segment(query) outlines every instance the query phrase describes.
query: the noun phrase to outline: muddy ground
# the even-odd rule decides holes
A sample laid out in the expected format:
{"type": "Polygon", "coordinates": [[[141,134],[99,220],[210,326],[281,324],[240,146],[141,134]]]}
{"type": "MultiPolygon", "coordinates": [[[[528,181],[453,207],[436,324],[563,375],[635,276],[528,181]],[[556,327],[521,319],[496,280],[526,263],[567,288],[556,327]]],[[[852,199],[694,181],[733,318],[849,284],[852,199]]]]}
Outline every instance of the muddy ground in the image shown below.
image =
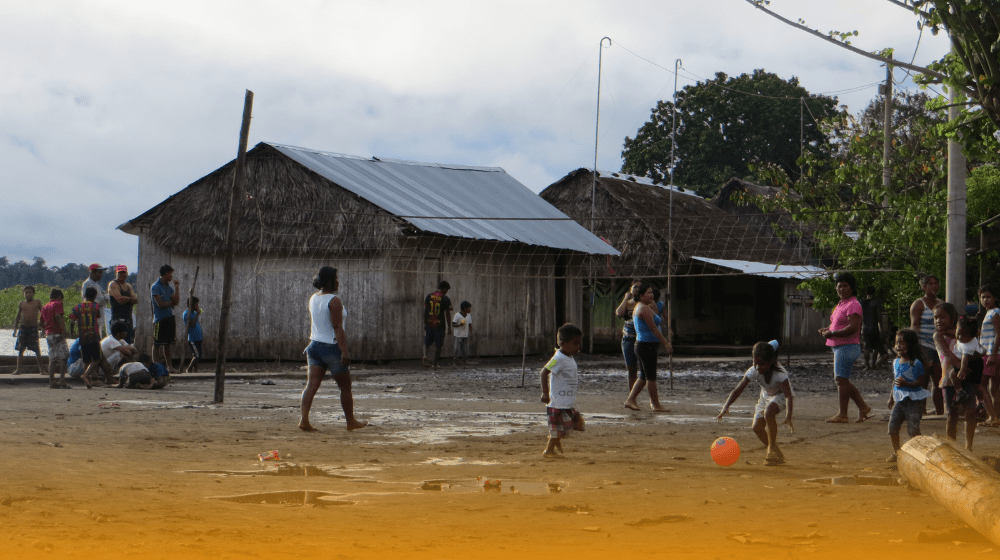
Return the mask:
{"type": "MultiPolygon", "coordinates": [[[[214,380],[209,376],[180,376],[164,391],[48,389],[41,377],[0,375],[3,471],[0,481],[0,556],[7,558],[539,558],[553,555],[584,558],[846,558],[853,554],[883,558],[998,557],[1000,549],[966,528],[957,518],[926,495],[902,486],[828,484],[831,478],[853,483],[856,475],[891,483],[899,473],[883,460],[891,452],[886,431],[889,371],[856,374],[855,381],[879,414],[863,424],[830,425],[822,421],[836,411],[831,365],[825,357],[793,360],[791,374],[796,393],[794,435],[782,426],[779,441],[789,462],[781,467],[765,467],[763,448],[748,427],[757,392],[748,390],[721,424],[714,418],[747,363],[741,360],[677,361],[673,391],[662,373],[662,399],[672,414],[632,413],[621,406],[627,390],[624,374],[613,357],[579,359],[582,376],[577,408],[587,416],[587,431],[565,441],[565,460],[542,459],[546,431],[537,373],[545,357],[529,359],[526,387],[521,385],[520,361],[484,361],[471,367],[430,372],[409,364],[354,367],[356,412],[372,426],[346,433],[335,384],[326,379],[312,413],[318,434],[297,430],[298,398],[305,376],[299,364],[250,368],[237,364],[226,382],[224,404],[212,404],[214,380]],[[725,469],[712,463],[708,448],[719,435],[735,437],[744,452],[736,465],[725,469]],[[500,490],[484,491],[478,477],[502,481],[500,490]],[[283,461],[258,461],[258,454],[276,449],[283,461]]],[[[979,428],[976,441],[977,455],[999,455],[1000,430],[979,428]]],[[[943,419],[924,419],[924,434],[944,432],[943,419]]]]}

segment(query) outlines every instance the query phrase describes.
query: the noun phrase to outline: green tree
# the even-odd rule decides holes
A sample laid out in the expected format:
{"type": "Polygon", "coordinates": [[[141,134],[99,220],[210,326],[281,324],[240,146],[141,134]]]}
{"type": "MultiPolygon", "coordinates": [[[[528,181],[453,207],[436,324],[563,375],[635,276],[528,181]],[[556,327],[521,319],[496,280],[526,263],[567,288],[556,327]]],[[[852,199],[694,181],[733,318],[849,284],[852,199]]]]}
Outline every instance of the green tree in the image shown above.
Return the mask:
{"type": "MultiPolygon", "coordinates": [[[[691,188],[704,196],[712,195],[731,177],[754,180],[749,164],[756,162],[778,165],[789,176],[797,178],[799,173],[797,161],[800,155],[800,115],[804,113],[804,134],[806,151],[821,159],[829,150],[827,139],[812,117],[830,116],[837,112],[837,98],[812,95],[793,78],[785,80],[774,74],[759,70],[733,78],[719,72],[714,79],[684,87],[677,95],[677,133],[675,183],[691,188]]],[[[638,131],[634,139],[627,137],[624,142],[622,171],[646,176],[660,181],[669,179],[674,109],[673,101],[659,101],[651,113],[651,118],[638,131]]]]}
{"type": "MultiPolygon", "coordinates": [[[[841,118],[824,121],[826,133],[836,139],[836,165],[793,184],[780,168],[772,166],[761,171],[787,195],[770,199],[754,198],[753,202],[768,210],[788,210],[795,220],[808,224],[817,252],[833,269],[857,271],[862,287],[874,286],[895,315],[898,324],[907,324],[906,310],[910,302],[918,296],[918,277],[933,273],[943,280],[946,259],[947,195],[947,139],[940,127],[946,117],[941,112],[925,108],[927,96],[898,94],[894,100],[892,172],[889,188],[883,187],[883,163],[882,100],[875,101],[856,119],[841,118]]],[[[970,227],[1000,208],[1000,171],[972,160],[969,191],[970,227]]],[[[806,286],[814,292],[817,308],[830,308],[836,302],[830,278],[807,281],[806,286]]],[[[823,166],[827,163],[808,155],[803,162],[810,170],[823,166]]]]}

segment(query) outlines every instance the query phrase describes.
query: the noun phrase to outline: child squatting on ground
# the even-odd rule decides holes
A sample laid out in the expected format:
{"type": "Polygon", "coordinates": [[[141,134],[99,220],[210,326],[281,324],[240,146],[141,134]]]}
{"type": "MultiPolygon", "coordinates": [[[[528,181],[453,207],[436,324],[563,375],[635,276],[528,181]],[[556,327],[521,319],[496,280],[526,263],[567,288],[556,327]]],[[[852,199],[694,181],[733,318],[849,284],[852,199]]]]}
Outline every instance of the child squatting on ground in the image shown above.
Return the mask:
{"type": "Polygon", "coordinates": [[[932,394],[925,389],[931,374],[925,371],[924,364],[926,360],[921,349],[919,335],[915,330],[903,329],[897,332],[895,343],[896,358],[893,363],[894,380],[887,405],[891,412],[888,427],[888,431],[893,451],[886,462],[896,462],[900,444],[899,434],[904,420],[906,421],[908,434],[911,438],[920,435],[920,421],[926,405],[926,400],[932,394]]]}
{"type": "Polygon", "coordinates": [[[777,341],[755,343],[752,352],[753,366],[749,368],[733,390],[717,417],[718,422],[729,412],[729,408],[740,396],[750,381],[757,381],[761,388],[760,395],[755,410],[752,425],[752,429],[758,437],[767,447],[765,465],[772,466],[783,464],[786,459],[777,444],[777,428],[776,415],[783,409],[787,410],[782,424],[787,424],[792,431],[792,415],[794,394],[791,387],[787,371],[778,362],[777,341]]]}
{"type": "Polygon", "coordinates": [[[546,458],[563,458],[555,452],[562,453],[561,439],[569,436],[569,430],[584,431],[584,418],[574,407],[578,384],[577,365],[573,356],[579,352],[582,344],[582,332],[580,328],[568,323],[559,328],[557,340],[559,347],[553,356],[541,371],[541,401],[547,404],[546,410],[548,419],[549,435],[547,446],[542,455],[546,458]]]}

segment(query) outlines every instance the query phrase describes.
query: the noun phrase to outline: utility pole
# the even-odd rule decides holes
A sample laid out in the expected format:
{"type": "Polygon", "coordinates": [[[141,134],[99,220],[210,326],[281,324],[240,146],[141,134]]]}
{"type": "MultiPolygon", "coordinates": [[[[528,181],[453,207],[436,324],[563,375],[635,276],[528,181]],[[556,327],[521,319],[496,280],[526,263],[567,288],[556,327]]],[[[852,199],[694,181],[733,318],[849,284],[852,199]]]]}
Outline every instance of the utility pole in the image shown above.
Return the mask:
{"type": "Polygon", "coordinates": [[[879,87],[880,92],[884,97],[884,145],[883,168],[883,186],[886,190],[886,194],[883,199],[883,207],[888,207],[888,191],[890,187],[891,179],[891,162],[892,142],[891,131],[893,88],[893,66],[886,64],[887,75],[885,84],[879,87]]]}
{"type": "Polygon", "coordinates": [[[228,218],[228,224],[225,245],[223,288],[218,329],[216,373],[215,380],[214,402],[222,403],[224,399],[224,384],[225,374],[227,333],[230,316],[234,241],[238,217],[237,213],[239,194],[242,190],[245,171],[245,156],[247,147],[253,100],[254,95],[252,91],[246,90],[237,161],[235,167],[228,218]]]}
{"type": "MultiPolygon", "coordinates": [[[[946,271],[946,300],[959,308],[964,307],[966,284],[966,242],[967,208],[966,159],[961,150],[961,146],[953,140],[949,140],[948,147],[947,236],[946,271]]],[[[958,118],[960,109],[955,104],[961,101],[964,96],[958,96],[956,87],[950,87],[949,92],[949,122],[958,118]]]]}

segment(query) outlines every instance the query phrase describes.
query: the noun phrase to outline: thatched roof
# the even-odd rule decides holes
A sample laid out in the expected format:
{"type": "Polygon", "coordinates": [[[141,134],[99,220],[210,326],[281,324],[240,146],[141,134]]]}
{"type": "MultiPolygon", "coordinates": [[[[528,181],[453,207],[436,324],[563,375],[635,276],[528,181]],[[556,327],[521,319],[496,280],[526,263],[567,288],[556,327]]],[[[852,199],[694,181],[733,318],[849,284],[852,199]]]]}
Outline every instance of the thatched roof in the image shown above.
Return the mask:
{"type": "Polygon", "coordinates": [[[673,188],[671,221],[671,189],[645,178],[619,174],[600,173],[597,183],[594,220],[590,220],[593,179],[592,170],[582,168],[572,172],[543,190],[540,196],[606,240],[622,254],[611,260],[610,267],[618,275],[652,276],[666,274],[669,230],[673,230],[675,273],[684,273],[683,268],[695,266],[693,257],[777,264],[797,264],[801,261],[775,237],[769,225],[743,222],[690,190],[673,188]]]}
{"type": "MultiPolygon", "coordinates": [[[[246,153],[246,180],[238,201],[238,225],[234,244],[240,253],[279,252],[286,254],[322,254],[375,251],[399,246],[407,236],[424,235],[519,243],[525,245],[599,254],[615,254],[614,250],[498,168],[432,164],[342,155],[262,142],[246,153]]],[[[173,253],[215,255],[222,250],[235,164],[235,159],[118,228],[130,234],[147,234],[152,241],[173,253]]]]}

